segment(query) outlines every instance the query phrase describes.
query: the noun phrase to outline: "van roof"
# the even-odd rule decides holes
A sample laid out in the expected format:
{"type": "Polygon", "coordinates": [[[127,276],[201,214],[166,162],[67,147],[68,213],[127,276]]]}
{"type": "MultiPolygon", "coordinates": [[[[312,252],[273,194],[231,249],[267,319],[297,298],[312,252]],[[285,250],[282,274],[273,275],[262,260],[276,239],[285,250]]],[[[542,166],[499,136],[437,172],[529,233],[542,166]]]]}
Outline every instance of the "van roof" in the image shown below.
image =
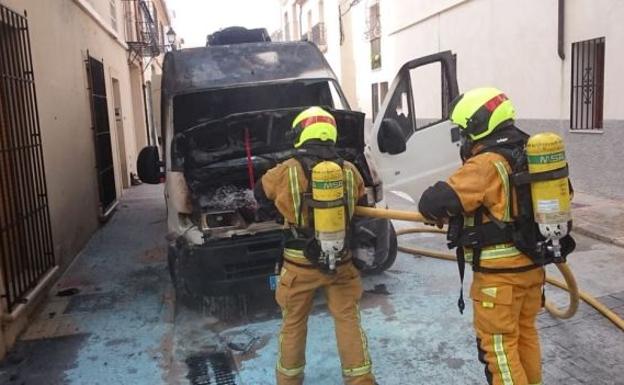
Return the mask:
{"type": "Polygon", "coordinates": [[[256,43],[190,48],[167,53],[163,68],[163,90],[168,96],[196,92],[207,89],[229,87],[264,82],[269,82],[298,79],[321,79],[325,78],[336,79],[336,76],[322,54],[316,46],[309,42],[287,42],[281,43],[263,42],[256,43]]]}

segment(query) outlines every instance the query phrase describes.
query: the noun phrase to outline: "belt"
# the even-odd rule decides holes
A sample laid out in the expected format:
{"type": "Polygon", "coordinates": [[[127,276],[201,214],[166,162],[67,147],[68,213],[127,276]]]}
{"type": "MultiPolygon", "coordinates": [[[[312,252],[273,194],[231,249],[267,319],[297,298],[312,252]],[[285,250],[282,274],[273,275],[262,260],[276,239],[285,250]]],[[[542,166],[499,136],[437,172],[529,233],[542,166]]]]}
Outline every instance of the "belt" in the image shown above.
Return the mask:
{"type": "MultiPolygon", "coordinates": [[[[308,260],[304,255],[302,250],[291,249],[285,248],[283,256],[285,261],[292,264],[296,266],[307,268],[316,268],[318,267],[308,260]]],[[[349,255],[347,258],[336,261],[336,265],[340,266],[351,262],[351,258],[349,255]]]]}

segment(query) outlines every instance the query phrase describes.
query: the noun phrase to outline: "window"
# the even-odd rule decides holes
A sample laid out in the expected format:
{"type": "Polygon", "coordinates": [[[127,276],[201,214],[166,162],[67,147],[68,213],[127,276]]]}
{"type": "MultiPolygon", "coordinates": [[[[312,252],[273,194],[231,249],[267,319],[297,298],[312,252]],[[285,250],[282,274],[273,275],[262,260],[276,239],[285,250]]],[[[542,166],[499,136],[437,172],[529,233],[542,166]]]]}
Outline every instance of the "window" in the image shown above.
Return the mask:
{"type": "Polygon", "coordinates": [[[371,88],[372,104],[372,116],[374,122],[379,110],[379,102],[378,104],[379,94],[378,83],[373,83],[371,88]]]}
{"type": "Polygon", "coordinates": [[[111,25],[114,30],[117,31],[118,29],[117,18],[117,14],[116,1],[118,0],[111,0],[109,1],[110,5],[111,25]]]}
{"type": "Polygon", "coordinates": [[[285,41],[290,41],[290,24],[288,14],[286,11],[284,14],[284,31],[285,41]]]}
{"type": "Polygon", "coordinates": [[[279,83],[217,89],[197,93],[181,95],[174,98],[174,126],[177,133],[195,125],[212,120],[224,118],[231,114],[272,110],[318,105],[340,110],[346,108],[346,103],[333,81],[322,79],[291,81],[279,83]]]}
{"type": "Polygon", "coordinates": [[[415,131],[441,121],[445,119],[448,112],[448,107],[446,102],[448,93],[444,91],[448,86],[442,69],[442,65],[438,62],[415,68],[410,71],[410,77],[413,100],[412,104],[416,118],[416,122],[415,131]]]}
{"type": "Polygon", "coordinates": [[[393,93],[387,108],[383,117],[384,120],[389,119],[394,120],[400,127],[406,140],[413,134],[414,130],[412,115],[413,117],[413,110],[410,106],[409,87],[409,73],[404,73],[401,77],[399,82],[393,93]]]}
{"type": "Polygon", "coordinates": [[[379,102],[380,100],[380,105],[382,105],[387,94],[388,90],[388,82],[384,82],[380,83],[380,97],[379,102]]]}
{"type": "Polygon", "coordinates": [[[372,84],[372,118],[374,121],[380,109],[383,104],[385,97],[388,91],[388,82],[382,82],[380,83],[376,83],[372,84]]]}
{"type": "Polygon", "coordinates": [[[125,26],[126,40],[128,42],[133,42],[138,41],[137,36],[136,19],[135,8],[133,4],[124,0],[123,4],[125,26]]]}
{"type": "Polygon", "coordinates": [[[371,56],[371,69],[377,69],[381,67],[381,27],[380,20],[379,3],[376,3],[369,8],[369,12],[368,27],[366,35],[370,42],[371,56]]]}
{"type": "Polygon", "coordinates": [[[0,5],[0,192],[0,270],[3,274],[0,284],[0,309],[9,313],[24,302],[24,297],[55,264],[55,260],[50,221],[41,132],[38,115],[35,81],[32,64],[28,22],[26,18],[0,5]]]}
{"type": "MultiPolygon", "coordinates": [[[[442,62],[437,61],[414,67],[401,73],[396,87],[393,92],[383,119],[392,119],[398,124],[407,140],[415,132],[430,127],[448,119],[448,105],[451,98],[450,83],[448,77],[448,70],[444,70],[442,62]]],[[[383,87],[380,87],[380,103],[383,103],[383,96],[381,96],[383,87]]]]}
{"type": "Polygon", "coordinates": [[[571,72],[570,129],[575,130],[600,130],[603,126],[604,74],[605,42],[605,37],[572,43],[571,72]]]}
{"type": "Polygon", "coordinates": [[[293,30],[293,40],[299,40],[301,37],[299,29],[299,22],[297,5],[296,1],[292,6],[292,10],[293,30]]]}

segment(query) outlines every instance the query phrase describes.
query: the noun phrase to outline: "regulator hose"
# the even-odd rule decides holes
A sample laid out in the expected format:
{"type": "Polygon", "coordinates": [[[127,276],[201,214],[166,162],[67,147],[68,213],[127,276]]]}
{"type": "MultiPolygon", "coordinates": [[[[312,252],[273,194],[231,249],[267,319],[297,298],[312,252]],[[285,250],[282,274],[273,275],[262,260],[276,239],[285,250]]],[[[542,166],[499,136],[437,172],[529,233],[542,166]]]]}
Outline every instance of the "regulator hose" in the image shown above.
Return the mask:
{"type": "MultiPolygon", "coordinates": [[[[554,303],[547,301],[545,307],[553,317],[561,319],[568,319],[574,316],[578,309],[579,299],[581,299],[591,306],[622,330],[624,330],[624,320],[595,298],[586,292],[579,290],[576,280],[571,270],[567,264],[555,264],[563,276],[565,282],[560,281],[549,276],[546,277],[546,282],[568,292],[570,297],[570,302],[567,308],[563,310],[558,308],[554,303]]],[[[373,208],[369,207],[357,206],[355,211],[355,215],[388,219],[392,219],[425,223],[425,219],[419,212],[373,208]]],[[[414,255],[420,255],[440,259],[452,261],[457,261],[454,254],[433,250],[403,246],[399,246],[397,250],[414,255]]],[[[396,232],[397,237],[405,234],[422,233],[435,233],[446,234],[445,230],[437,228],[416,227],[398,230],[396,232]]]]}

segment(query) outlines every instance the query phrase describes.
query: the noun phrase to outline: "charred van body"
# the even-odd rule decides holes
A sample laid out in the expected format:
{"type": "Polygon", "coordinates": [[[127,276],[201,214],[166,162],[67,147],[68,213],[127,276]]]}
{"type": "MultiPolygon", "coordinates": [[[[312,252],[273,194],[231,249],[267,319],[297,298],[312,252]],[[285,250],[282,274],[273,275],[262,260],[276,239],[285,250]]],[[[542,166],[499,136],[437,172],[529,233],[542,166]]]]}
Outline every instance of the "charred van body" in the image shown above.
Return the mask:
{"type": "MultiPolygon", "coordinates": [[[[164,61],[162,95],[162,127],[169,237],[169,264],[178,294],[204,301],[252,292],[265,295],[270,290],[268,280],[281,256],[284,233],[283,221],[276,212],[258,211],[251,191],[256,180],[266,171],[294,154],[291,122],[298,112],[311,105],[320,105],[330,110],[337,120],[339,138],[336,146],[340,155],[357,166],[365,181],[368,192],[368,204],[373,205],[381,199],[381,187],[364,153],[364,115],[350,110],[333,72],[316,46],[307,42],[272,43],[259,42],[185,49],[168,53],[164,61]]],[[[361,255],[368,256],[369,260],[363,268],[375,273],[387,269],[396,258],[396,237],[390,222],[383,220],[362,220],[354,227],[352,247],[361,255]]],[[[139,165],[139,169],[150,170],[149,165],[139,165]]],[[[144,150],[153,156],[154,148],[144,150]]]]}

